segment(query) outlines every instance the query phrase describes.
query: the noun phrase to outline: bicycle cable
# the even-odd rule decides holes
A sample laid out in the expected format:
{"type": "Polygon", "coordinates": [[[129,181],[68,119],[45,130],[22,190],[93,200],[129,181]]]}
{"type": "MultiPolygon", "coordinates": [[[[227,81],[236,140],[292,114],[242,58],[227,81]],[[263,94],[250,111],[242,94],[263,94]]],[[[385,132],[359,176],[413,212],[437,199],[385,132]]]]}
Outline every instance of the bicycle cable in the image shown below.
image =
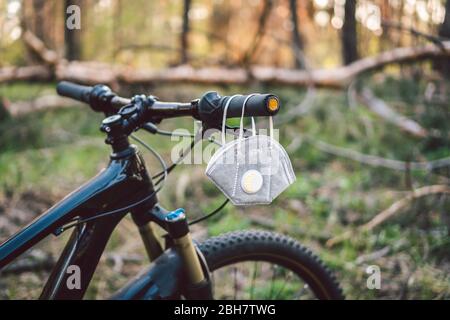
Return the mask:
{"type": "MultiPolygon", "coordinates": [[[[131,135],[131,137],[154,155],[160,163],[163,169],[163,170],[151,178],[154,179],[164,175],[155,184],[158,188],[148,196],[130,205],[117,209],[98,214],[88,218],[78,220],[61,227],[54,234],[60,234],[68,229],[93,220],[114,214],[130,210],[155,196],[163,187],[166,181],[168,175],[188,154],[199,140],[197,135],[183,135],[182,136],[194,138],[187,150],[185,149],[177,160],[168,167],[164,159],[151,147],[135,135],[131,135]]],[[[220,206],[211,212],[190,222],[189,221],[189,226],[205,220],[220,212],[226,205],[229,201],[227,198],[220,206]]],[[[170,132],[157,129],[155,133],[163,135],[169,135],[170,132]]]]}
{"type": "MultiPolygon", "coordinates": [[[[163,172],[162,170],[158,175],[159,176],[163,174],[164,175],[163,180],[165,182],[167,178],[169,171],[169,170],[165,161],[160,154],[155,151],[157,150],[155,150],[142,140],[136,136],[132,134],[131,137],[133,139],[139,143],[146,149],[152,153],[158,160],[163,168],[163,172]]],[[[153,180],[156,177],[152,177],[153,180]]],[[[156,186],[158,184],[157,182],[156,186]]]]}
{"type": "MultiPolygon", "coordinates": [[[[160,172],[153,176],[152,179],[156,179],[163,174],[167,174],[171,172],[187,155],[194,147],[197,142],[200,141],[198,135],[192,134],[183,134],[179,133],[179,134],[174,133],[174,135],[185,137],[189,137],[195,139],[191,143],[189,147],[182,151],[182,153],[178,159],[173,163],[169,167],[165,166],[163,171],[160,172]]],[[[193,225],[200,222],[205,220],[213,216],[222,210],[226,205],[230,201],[227,198],[222,204],[211,212],[189,222],[188,225],[193,225]]],[[[156,126],[153,126],[153,133],[168,136],[173,136],[171,132],[158,129],[156,126]]],[[[143,145],[147,149],[152,152],[155,156],[160,157],[160,155],[153,149],[149,146],[145,144],[142,140],[134,139],[143,145]]],[[[215,144],[215,141],[210,138],[209,141],[215,144]]],[[[160,183],[161,179],[154,184],[157,185],[160,183]]]]}
{"type": "Polygon", "coordinates": [[[221,205],[211,212],[200,217],[189,222],[188,225],[193,225],[200,222],[212,217],[213,216],[219,212],[226,206],[229,201],[229,199],[226,199],[221,205]]]}
{"type": "Polygon", "coordinates": [[[78,225],[83,224],[90,221],[107,216],[131,210],[133,208],[141,204],[155,196],[156,194],[161,188],[159,188],[153,192],[149,195],[138,201],[127,206],[117,209],[105,212],[88,218],[82,219],[77,220],[73,222],[59,228],[55,231],[55,234],[58,235],[67,230],[78,225]]]}
{"type": "Polygon", "coordinates": [[[135,135],[131,135],[131,137],[152,153],[157,159],[160,163],[163,168],[162,174],[165,175],[160,179],[156,185],[157,187],[152,193],[142,199],[131,204],[127,206],[109,211],[94,215],[94,216],[83,219],[79,219],[73,222],[59,228],[55,232],[55,234],[60,234],[68,229],[87,222],[100,218],[114,214],[131,210],[133,208],[147,201],[156,195],[163,187],[168,175],[168,169],[166,164],[164,160],[153,148],[148,145],[142,140],[135,135]]]}

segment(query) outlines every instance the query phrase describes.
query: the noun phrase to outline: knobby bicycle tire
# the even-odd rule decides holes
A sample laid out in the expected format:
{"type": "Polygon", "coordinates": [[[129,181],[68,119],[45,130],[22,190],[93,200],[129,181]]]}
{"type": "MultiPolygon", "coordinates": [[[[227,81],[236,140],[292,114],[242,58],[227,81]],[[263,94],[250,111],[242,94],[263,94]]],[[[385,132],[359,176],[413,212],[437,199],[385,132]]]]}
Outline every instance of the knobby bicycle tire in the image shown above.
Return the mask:
{"type": "Polygon", "coordinates": [[[208,239],[198,245],[205,258],[212,274],[221,268],[242,262],[255,261],[267,262],[281,266],[293,272],[309,286],[317,299],[344,299],[343,293],[334,276],[328,268],[308,249],[292,238],[287,236],[267,231],[249,230],[231,232],[208,239]]]}

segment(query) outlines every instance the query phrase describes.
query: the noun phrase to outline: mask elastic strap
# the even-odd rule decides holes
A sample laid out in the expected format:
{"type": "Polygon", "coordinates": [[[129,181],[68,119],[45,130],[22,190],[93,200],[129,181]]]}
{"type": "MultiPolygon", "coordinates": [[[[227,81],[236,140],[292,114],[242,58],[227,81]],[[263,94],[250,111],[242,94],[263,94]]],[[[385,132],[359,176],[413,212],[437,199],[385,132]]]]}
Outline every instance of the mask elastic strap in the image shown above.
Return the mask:
{"type": "MultiPolygon", "coordinates": [[[[269,118],[269,134],[271,139],[275,138],[274,137],[274,129],[273,118],[271,115],[269,118]]],[[[253,136],[256,136],[256,127],[255,122],[253,116],[252,119],[252,124],[253,136]]]]}
{"type": "MultiPolygon", "coordinates": [[[[240,122],[239,139],[242,140],[243,138],[243,121],[245,112],[245,108],[247,103],[249,99],[258,94],[251,94],[247,96],[243,103],[242,110],[241,118],[240,122]]],[[[254,119],[252,116],[252,132],[254,136],[256,133],[256,128],[254,119]]]]}
{"type": "MultiPolygon", "coordinates": [[[[272,140],[274,137],[274,129],[273,118],[271,115],[269,118],[269,135],[272,140]]],[[[252,135],[255,136],[256,136],[256,127],[254,118],[252,116],[252,135]]]]}
{"type": "Polygon", "coordinates": [[[236,97],[240,96],[242,95],[234,95],[230,97],[226,103],[225,107],[224,108],[223,114],[222,129],[222,134],[221,132],[222,140],[222,145],[225,145],[226,143],[226,137],[225,133],[226,123],[227,116],[226,118],[228,108],[232,100],[236,97]]]}
{"type": "Polygon", "coordinates": [[[254,117],[251,118],[252,126],[252,136],[256,136],[256,126],[255,122],[254,117]]]}
{"type": "Polygon", "coordinates": [[[269,134],[271,139],[275,138],[274,137],[274,132],[273,134],[274,129],[273,118],[271,115],[269,118],[269,134]]]}

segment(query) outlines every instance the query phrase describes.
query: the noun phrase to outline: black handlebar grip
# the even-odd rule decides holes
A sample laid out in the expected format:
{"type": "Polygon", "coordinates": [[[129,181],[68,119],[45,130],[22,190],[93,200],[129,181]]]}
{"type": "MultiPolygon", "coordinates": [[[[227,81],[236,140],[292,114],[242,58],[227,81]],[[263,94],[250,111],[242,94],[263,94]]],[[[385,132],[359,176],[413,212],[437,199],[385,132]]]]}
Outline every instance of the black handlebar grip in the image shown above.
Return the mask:
{"type": "Polygon", "coordinates": [[[93,89],[93,87],[81,85],[65,81],[62,81],[58,83],[57,88],[57,92],[59,95],[71,98],[89,104],[90,100],[90,95],[93,89]]]}
{"type": "Polygon", "coordinates": [[[272,94],[260,94],[237,96],[233,98],[230,96],[225,96],[221,97],[217,92],[208,92],[202,96],[198,103],[198,115],[201,120],[208,123],[217,124],[222,122],[223,114],[227,102],[232,98],[227,110],[227,118],[241,117],[243,105],[246,99],[248,98],[245,108],[244,117],[273,116],[280,110],[280,103],[278,97],[272,94]]]}
{"type": "Polygon", "coordinates": [[[231,97],[223,97],[225,98],[222,102],[222,108],[224,109],[229,99],[232,99],[228,107],[227,114],[227,118],[241,117],[244,103],[246,101],[245,105],[244,116],[245,117],[271,116],[276,114],[279,109],[279,98],[272,94],[255,94],[253,95],[247,95],[231,97]]]}

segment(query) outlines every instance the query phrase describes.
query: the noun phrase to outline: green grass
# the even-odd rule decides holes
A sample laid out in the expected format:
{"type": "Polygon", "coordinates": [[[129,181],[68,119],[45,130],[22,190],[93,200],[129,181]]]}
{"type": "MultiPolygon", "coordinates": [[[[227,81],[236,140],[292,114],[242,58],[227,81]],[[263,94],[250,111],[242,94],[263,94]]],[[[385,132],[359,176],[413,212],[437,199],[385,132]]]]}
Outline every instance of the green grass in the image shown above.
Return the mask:
{"type": "MultiPolygon", "coordinates": [[[[272,206],[238,209],[230,205],[221,213],[202,224],[201,229],[209,236],[246,228],[268,228],[295,237],[315,251],[336,273],[348,297],[357,299],[380,298],[386,299],[407,298],[450,298],[450,265],[448,227],[443,217],[448,216],[449,200],[438,196],[415,201],[407,208],[372,232],[352,237],[331,248],[325,245],[326,240],[361,225],[402,197],[409,188],[447,182],[449,172],[444,169],[434,173],[413,171],[408,177],[405,173],[370,166],[324,153],[310,143],[304,141],[297,149],[290,152],[298,180],[278,198],[272,206]],[[365,268],[371,264],[379,265],[382,272],[382,290],[367,290],[365,268]],[[357,258],[368,255],[389,246],[388,254],[359,263],[357,258]],[[254,219],[255,214],[268,219],[270,225],[263,225],[254,219]]],[[[71,108],[34,113],[23,117],[0,121],[0,214],[16,206],[27,192],[43,193],[55,201],[88,179],[108,163],[109,148],[103,144],[103,135],[98,129],[102,116],[87,109],[71,108]]],[[[365,153],[393,159],[419,161],[449,156],[448,141],[430,141],[413,138],[375,116],[362,106],[352,109],[348,106],[346,94],[342,92],[319,90],[314,106],[310,113],[281,127],[281,141],[286,147],[296,137],[308,136],[331,144],[365,153]]],[[[169,209],[185,207],[189,217],[195,218],[222,204],[223,196],[203,175],[204,165],[179,166],[170,176],[160,198],[163,205],[169,209]],[[180,187],[181,181],[185,181],[185,188],[180,187]]],[[[111,271],[111,266],[104,259],[88,293],[88,298],[103,298],[119,287],[146,263],[145,259],[136,265],[126,264],[119,273],[111,271]]],[[[128,219],[115,233],[107,249],[107,253],[144,253],[134,226],[128,219]]],[[[417,100],[404,98],[409,94],[421,90],[423,84],[399,83],[393,77],[384,84],[372,83],[374,92],[392,102],[399,100],[409,103],[417,100]]],[[[52,85],[17,84],[0,88],[0,94],[12,101],[27,99],[52,90],[52,85]]],[[[152,91],[163,99],[189,100],[208,88],[184,86],[174,94],[172,88],[161,87],[152,91]]],[[[264,87],[251,89],[257,91],[270,91],[279,94],[285,106],[293,106],[304,97],[304,91],[286,88],[264,87]]],[[[169,161],[172,146],[178,142],[160,137],[138,133],[169,161]]],[[[167,129],[186,128],[192,131],[194,123],[186,118],[163,122],[160,127],[167,129]]],[[[408,110],[422,124],[432,122],[442,130],[446,130],[446,124],[408,110]]],[[[13,288],[6,291],[0,286],[1,294],[11,298],[28,296],[26,291],[13,288]]],[[[158,163],[147,152],[143,151],[150,171],[154,173],[159,171],[158,163]]],[[[20,280],[34,288],[36,282],[24,276],[0,281],[11,283],[20,280]]],[[[237,86],[219,90],[225,93],[244,91],[237,86]]],[[[43,246],[56,254],[61,246],[51,247],[47,241],[43,246]]]]}

